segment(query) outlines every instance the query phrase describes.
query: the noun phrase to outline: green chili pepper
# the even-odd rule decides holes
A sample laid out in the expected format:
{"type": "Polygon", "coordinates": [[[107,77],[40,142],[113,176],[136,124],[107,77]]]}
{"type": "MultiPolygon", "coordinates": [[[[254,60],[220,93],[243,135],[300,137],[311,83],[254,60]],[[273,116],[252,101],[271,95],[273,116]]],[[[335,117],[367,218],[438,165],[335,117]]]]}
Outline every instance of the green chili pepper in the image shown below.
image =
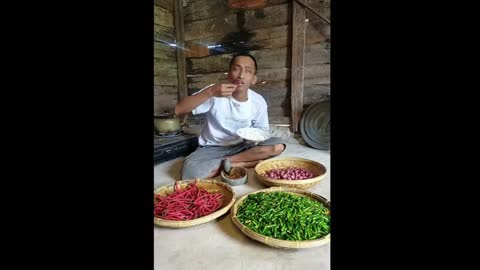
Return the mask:
{"type": "Polygon", "coordinates": [[[319,202],[304,196],[295,195],[284,192],[273,192],[269,193],[258,193],[249,195],[242,203],[238,210],[237,217],[243,224],[256,232],[266,236],[287,240],[311,240],[320,238],[330,232],[330,220],[329,211],[324,205],[319,202]]]}

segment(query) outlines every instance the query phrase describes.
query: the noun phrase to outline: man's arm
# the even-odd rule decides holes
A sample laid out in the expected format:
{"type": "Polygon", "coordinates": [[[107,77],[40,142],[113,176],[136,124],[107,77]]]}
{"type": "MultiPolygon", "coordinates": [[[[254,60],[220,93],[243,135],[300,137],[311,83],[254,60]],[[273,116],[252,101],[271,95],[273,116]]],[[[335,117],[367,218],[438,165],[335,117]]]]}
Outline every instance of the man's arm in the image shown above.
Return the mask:
{"type": "Polygon", "coordinates": [[[235,90],[237,86],[233,84],[216,84],[212,86],[197,94],[183,98],[175,107],[175,115],[181,115],[189,113],[207,100],[212,97],[225,97],[232,96],[232,94],[235,90]]]}

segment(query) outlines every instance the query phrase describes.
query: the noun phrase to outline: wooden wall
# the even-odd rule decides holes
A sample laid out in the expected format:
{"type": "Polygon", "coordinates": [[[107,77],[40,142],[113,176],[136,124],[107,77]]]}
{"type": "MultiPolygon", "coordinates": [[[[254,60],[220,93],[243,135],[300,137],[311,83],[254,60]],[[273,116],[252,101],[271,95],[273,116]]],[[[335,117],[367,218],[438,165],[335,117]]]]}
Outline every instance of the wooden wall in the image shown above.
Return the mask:
{"type": "MultiPolygon", "coordinates": [[[[184,19],[188,91],[189,95],[211,83],[219,82],[227,82],[225,73],[228,72],[230,58],[233,52],[248,51],[256,57],[258,66],[258,80],[257,85],[250,87],[265,98],[269,106],[268,110],[271,123],[288,123],[291,116],[290,101],[290,80],[292,20],[292,0],[266,0],[266,4],[263,8],[251,10],[229,8],[228,0],[188,0],[187,5],[184,9],[184,19]],[[207,48],[214,45],[218,47],[207,48]]],[[[304,104],[308,105],[317,100],[327,98],[330,92],[330,59],[329,32],[327,25],[312,13],[308,12],[306,17],[310,20],[307,24],[306,36],[304,104]]],[[[329,17],[329,6],[330,0],[311,0],[306,2],[329,17]]]]}
{"type": "Polygon", "coordinates": [[[171,46],[168,44],[176,44],[176,35],[174,21],[174,9],[173,0],[155,0],[154,3],[154,84],[154,109],[157,113],[172,109],[178,101],[178,83],[177,68],[176,47],[171,46]]]}
{"type": "MultiPolygon", "coordinates": [[[[308,19],[306,31],[306,51],[305,62],[304,85],[304,108],[311,104],[321,100],[328,99],[330,98],[330,26],[313,13],[307,9],[306,17],[308,19]],[[309,55],[314,57],[308,57],[309,55]]],[[[330,20],[330,0],[303,0],[309,5],[330,20]]]]}

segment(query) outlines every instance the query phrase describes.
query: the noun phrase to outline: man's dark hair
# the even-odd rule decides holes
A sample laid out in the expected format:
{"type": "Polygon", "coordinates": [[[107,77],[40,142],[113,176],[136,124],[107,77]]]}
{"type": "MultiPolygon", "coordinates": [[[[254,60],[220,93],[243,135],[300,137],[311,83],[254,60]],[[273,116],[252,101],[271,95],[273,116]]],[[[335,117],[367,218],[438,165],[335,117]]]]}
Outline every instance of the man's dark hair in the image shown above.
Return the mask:
{"type": "Polygon", "coordinates": [[[234,54],[230,62],[230,70],[231,70],[233,62],[234,62],[235,58],[240,57],[238,56],[243,56],[250,57],[253,61],[255,66],[255,70],[254,74],[258,73],[257,72],[257,64],[256,60],[253,55],[250,54],[245,52],[239,52],[241,53],[234,54]]]}

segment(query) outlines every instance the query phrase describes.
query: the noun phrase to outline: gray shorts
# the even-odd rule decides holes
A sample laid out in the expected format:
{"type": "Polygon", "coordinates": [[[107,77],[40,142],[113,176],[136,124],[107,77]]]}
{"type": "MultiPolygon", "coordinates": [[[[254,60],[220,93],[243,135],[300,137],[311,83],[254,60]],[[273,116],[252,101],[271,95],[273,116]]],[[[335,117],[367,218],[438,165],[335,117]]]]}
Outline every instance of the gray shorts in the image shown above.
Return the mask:
{"type": "MultiPolygon", "coordinates": [[[[182,179],[192,179],[196,177],[203,178],[211,174],[212,171],[218,169],[224,157],[234,155],[249,149],[257,145],[249,143],[243,142],[238,144],[230,146],[199,146],[194,152],[187,156],[184,162],[182,172],[182,179]]],[[[275,137],[271,137],[271,138],[258,144],[257,146],[261,146],[283,144],[286,149],[286,144],[281,138],[275,137]]]]}

